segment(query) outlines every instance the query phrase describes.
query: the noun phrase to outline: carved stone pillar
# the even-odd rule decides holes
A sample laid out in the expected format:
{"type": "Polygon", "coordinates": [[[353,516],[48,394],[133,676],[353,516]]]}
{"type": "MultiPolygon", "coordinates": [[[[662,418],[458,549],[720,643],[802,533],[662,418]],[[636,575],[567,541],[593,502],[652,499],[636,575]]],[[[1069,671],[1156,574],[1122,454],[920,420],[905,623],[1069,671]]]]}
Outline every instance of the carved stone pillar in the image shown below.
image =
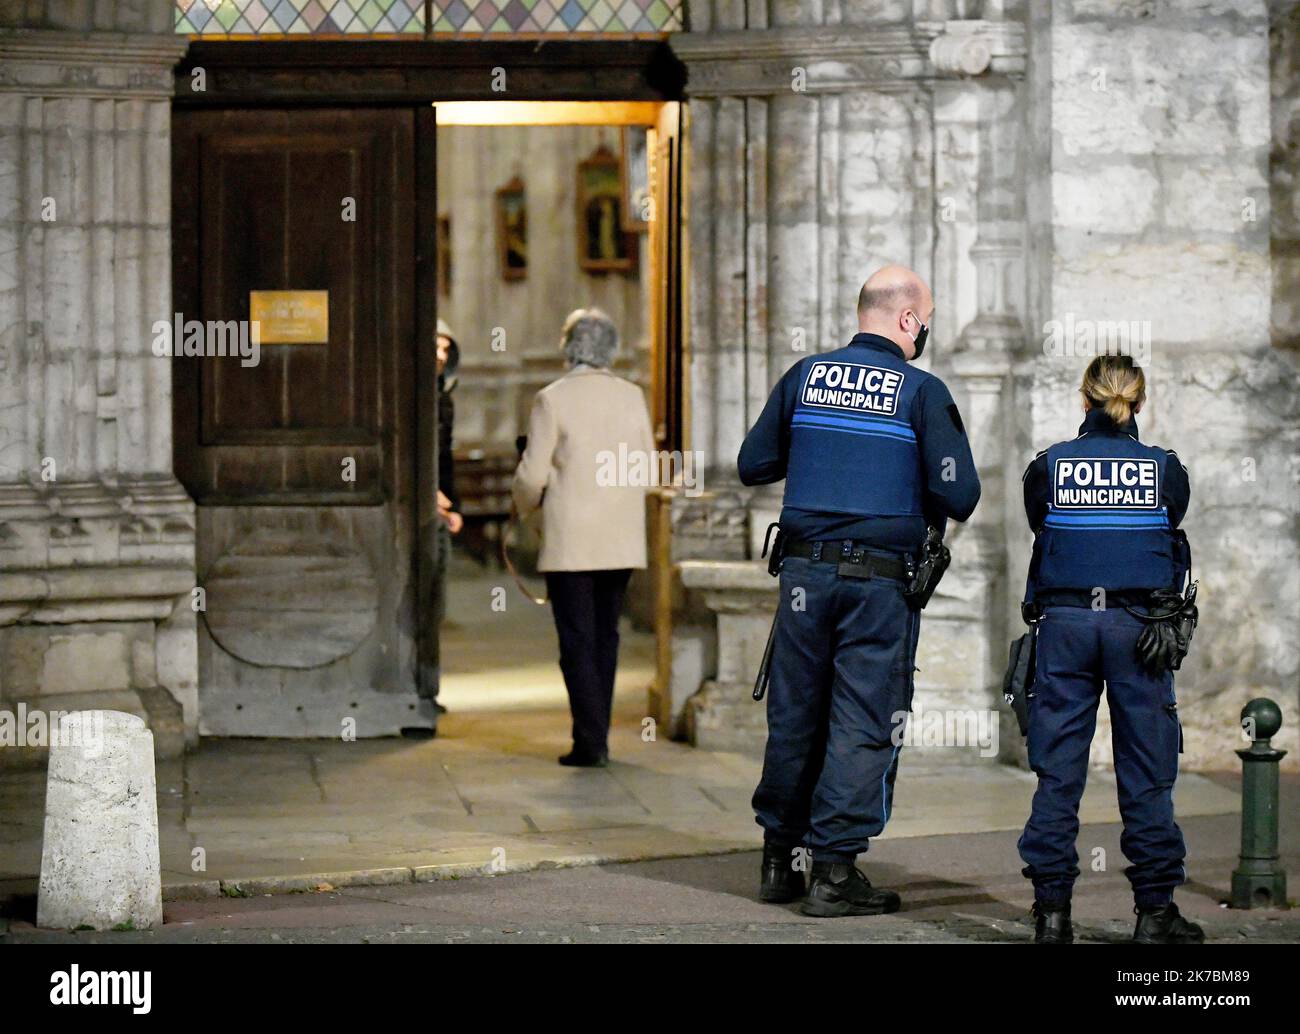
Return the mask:
{"type": "Polygon", "coordinates": [[[173,67],[187,45],[172,34],[170,3],[153,0],[131,5],[28,5],[30,23],[13,13],[0,22],[0,255],[6,256],[0,275],[0,701],[9,709],[20,699],[40,708],[91,706],[131,711],[151,721],[160,753],[175,752],[198,729],[195,649],[193,504],[172,474],[171,360],[152,354],[153,322],[171,319],[170,106],[173,67]]]}
{"type": "Polygon", "coordinates": [[[961,398],[982,486],[982,500],[971,520],[962,527],[954,548],[954,566],[960,570],[954,586],[968,614],[965,629],[968,640],[961,671],[952,671],[938,697],[954,710],[986,713],[989,728],[998,729],[998,742],[989,746],[1003,760],[1021,754],[1019,731],[999,696],[1008,640],[1019,633],[1018,603],[1021,589],[1008,574],[1009,539],[1019,542],[1012,529],[1023,526],[1016,450],[1012,447],[1020,421],[1014,407],[1011,374],[1015,358],[1027,346],[1024,313],[1025,252],[1024,189],[1019,163],[1018,79],[1007,77],[980,81],[972,97],[978,116],[973,141],[978,157],[977,190],[971,208],[976,237],[968,252],[974,271],[976,312],[956,340],[950,365],[952,390],[961,398]]]}
{"type": "MultiPolygon", "coordinates": [[[[698,745],[759,750],[765,733],[762,711],[748,698],[775,602],[775,583],[756,559],[764,528],[780,509],[780,486],[754,491],[737,486],[734,470],[738,447],[780,376],[804,355],[843,346],[857,330],[852,307],[860,283],[874,269],[891,262],[910,264],[935,282],[950,340],[979,312],[973,245],[984,224],[976,219],[975,197],[982,188],[978,131],[983,119],[1013,116],[984,107],[975,74],[1004,84],[1024,69],[1023,26],[1003,19],[1006,4],[930,4],[922,21],[910,22],[913,4],[887,4],[870,18],[840,3],[767,9],[717,1],[692,8],[694,31],[673,37],[672,47],[688,68],[691,126],[689,227],[691,447],[704,450],[713,494],[674,510],[675,559],[682,561],[682,580],[715,616],[718,667],[688,706],[687,732],[698,745]],[[944,228],[940,151],[950,146],[967,201],[963,220],[944,228]],[[704,527],[727,531],[707,538],[683,533],[704,527]],[[938,127],[966,123],[946,137],[938,127]]],[[[922,643],[936,659],[918,685],[923,702],[987,706],[992,652],[987,615],[993,598],[983,586],[998,582],[1004,557],[999,531],[962,533],[960,564],[967,564],[927,613],[922,643]]],[[[938,333],[936,371],[949,379],[965,410],[977,396],[981,422],[992,419],[1004,370],[955,372],[938,333]]],[[[995,469],[1002,453],[991,445],[981,465],[995,469]]]]}

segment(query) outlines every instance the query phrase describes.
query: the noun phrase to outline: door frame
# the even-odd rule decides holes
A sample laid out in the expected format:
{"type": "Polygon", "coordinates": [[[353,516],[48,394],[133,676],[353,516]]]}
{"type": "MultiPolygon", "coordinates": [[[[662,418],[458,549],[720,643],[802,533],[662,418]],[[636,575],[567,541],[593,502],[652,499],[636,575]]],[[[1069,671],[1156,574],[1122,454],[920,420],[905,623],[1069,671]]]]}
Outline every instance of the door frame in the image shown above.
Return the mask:
{"type": "MultiPolygon", "coordinates": [[[[416,496],[413,568],[416,581],[417,690],[423,693],[437,671],[426,661],[439,656],[438,631],[421,602],[432,600],[434,569],[427,530],[437,518],[432,488],[438,485],[436,355],[436,118],[433,105],[441,101],[559,100],[574,101],[684,101],[687,70],[664,40],[312,40],[194,40],[174,72],[173,108],[400,107],[415,111],[416,296],[416,431],[413,455],[416,496]]],[[[658,642],[661,676],[667,644],[658,642]]],[[[657,639],[669,635],[668,628],[656,627],[657,639]]]]}
{"type": "Polygon", "coordinates": [[[452,100],[684,100],[686,71],[665,40],[515,40],[351,41],[306,39],[299,41],[270,40],[194,41],[174,72],[174,107],[399,105],[414,106],[452,100]],[[202,70],[202,90],[196,90],[198,70],[202,70]]]}

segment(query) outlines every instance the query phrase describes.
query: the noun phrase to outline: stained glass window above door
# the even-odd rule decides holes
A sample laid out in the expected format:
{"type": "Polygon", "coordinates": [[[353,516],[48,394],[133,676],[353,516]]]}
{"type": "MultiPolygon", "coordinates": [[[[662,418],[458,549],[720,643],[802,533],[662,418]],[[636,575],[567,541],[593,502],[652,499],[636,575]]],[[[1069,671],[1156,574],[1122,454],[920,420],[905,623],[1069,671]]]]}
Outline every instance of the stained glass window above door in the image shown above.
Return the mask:
{"type": "Polygon", "coordinates": [[[515,35],[593,35],[661,34],[682,29],[684,0],[175,0],[175,29],[178,34],[207,38],[236,38],[282,36],[380,36],[387,37],[515,35]]]}

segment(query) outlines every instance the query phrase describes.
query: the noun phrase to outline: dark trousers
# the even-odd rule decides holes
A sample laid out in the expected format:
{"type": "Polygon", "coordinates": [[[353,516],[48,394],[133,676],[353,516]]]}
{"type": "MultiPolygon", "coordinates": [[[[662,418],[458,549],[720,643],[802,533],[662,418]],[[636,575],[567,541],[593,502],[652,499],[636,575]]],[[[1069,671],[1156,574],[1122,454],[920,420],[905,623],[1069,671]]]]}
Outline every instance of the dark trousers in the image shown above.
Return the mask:
{"type": "Polygon", "coordinates": [[[1085,785],[1100,696],[1104,681],[1111,715],[1114,764],[1123,829],[1120,848],[1131,864],[1126,870],[1138,907],[1156,907],[1171,899],[1174,888],[1184,881],[1184,839],[1174,819],[1173,798],[1181,736],[1171,672],[1152,678],[1138,669],[1133,652],[1144,625],[1121,608],[1049,607],[1038,630],[1034,695],[1030,701],[1028,760],[1039,780],[1030,817],[1019,843],[1025,876],[1033,881],[1037,899],[1052,902],[1068,901],[1079,871],[1076,842],[1079,830],[1078,809],[1085,785]]]}
{"type": "Polygon", "coordinates": [[[570,702],[574,748],[580,754],[593,755],[606,754],[619,645],[618,623],[631,570],[621,569],[572,572],[547,572],[546,581],[560,645],[560,664],[570,702]]]}
{"type": "Polygon", "coordinates": [[[790,556],[784,560],[780,577],[780,598],[767,699],[768,734],[762,776],[751,803],[768,842],[787,846],[808,843],[816,860],[852,862],[884,828],[891,808],[898,756],[911,703],[919,615],[904,602],[901,582],[879,577],[868,580],[837,576],[836,565],[790,556]]]}
{"type": "Polygon", "coordinates": [[[429,558],[432,576],[423,586],[419,602],[421,613],[428,615],[438,633],[419,637],[419,674],[416,691],[421,698],[437,700],[440,681],[440,631],[446,615],[447,603],[446,599],[447,575],[451,550],[451,534],[445,522],[435,518],[421,534],[421,552],[429,558]]]}

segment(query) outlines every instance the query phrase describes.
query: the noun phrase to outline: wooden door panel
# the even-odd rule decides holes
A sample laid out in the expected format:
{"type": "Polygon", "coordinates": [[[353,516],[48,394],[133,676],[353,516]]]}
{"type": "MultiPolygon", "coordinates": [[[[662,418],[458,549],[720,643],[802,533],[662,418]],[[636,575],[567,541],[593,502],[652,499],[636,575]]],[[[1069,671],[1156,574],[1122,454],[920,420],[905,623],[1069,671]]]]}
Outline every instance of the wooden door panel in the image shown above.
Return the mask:
{"type": "Polygon", "coordinates": [[[173,363],[176,473],[199,503],[198,570],[209,599],[200,627],[201,731],[209,735],[338,736],[342,722],[352,718],[361,737],[432,722],[415,696],[420,632],[416,562],[416,434],[420,356],[416,332],[415,110],[352,109],[176,111],[173,120],[173,269],[176,304],[184,319],[248,321],[252,290],[327,290],[329,328],[326,343],[262,344],[256,367],[228,357],[179,358],[173,363]]]}
{"type": "Polygon", "coordinates": [[[414,355],[410,333],[413,240],[411,210],[412,113],[399,111],[184,113],[185,137],[177,158],[188,163],[185,191],[192,205],[177,204],[196,253],[187,288],[187,308],[206,320],[247,320],[252,290],[325,290],[329,292],[328,344],[263,344],[257,367],[219,358],[196,360],[178,373],[189,380],[186,404],[177,414],[177,429],[194,448],[178,462],[178,474],[197,498],[272,504],[317,495],[321,502],[374,503],[403,493],[391,457],[400,394],[411,399],[414,355]],[[346,459],[356,461],[356,480],[341,477],[346,459]]]}
{"type": "Polygon", "coordinates": [[[294,137],[291,150],[284,150],[280,138],[259,138],[211,144],[205,161],[215,197],[205,208],[204,239],[214,239],[217,260],[229,249],[238,256],[220,280],[206,283],[216,310],[247,314],[250,289],[329,290],[330,341],[328,345],[268,345],[263,353],[273,376],[258,378],[242,367],[218,367],[205,382],[204,441],[216,444],[232,429],[329,430],[358,434],[377,430],[375,365],[367,356],[391,329],[378,304],[380,278],[392,277],[390,257],[374,248],[374,233],[393,229],[376,220],[371,201],[378,188],[375,159],[388,166],[393,156],[373,153],[385,142],[367,134],[352,133],[335,137],[294,137]],[[232,226],[231,213],[254,211],[253,225],[232,226]],[[350,199],[352,220],[344,220],[344,199],[350,199]],[[239,403],[259,403],[250,413],[239,403]]]}

